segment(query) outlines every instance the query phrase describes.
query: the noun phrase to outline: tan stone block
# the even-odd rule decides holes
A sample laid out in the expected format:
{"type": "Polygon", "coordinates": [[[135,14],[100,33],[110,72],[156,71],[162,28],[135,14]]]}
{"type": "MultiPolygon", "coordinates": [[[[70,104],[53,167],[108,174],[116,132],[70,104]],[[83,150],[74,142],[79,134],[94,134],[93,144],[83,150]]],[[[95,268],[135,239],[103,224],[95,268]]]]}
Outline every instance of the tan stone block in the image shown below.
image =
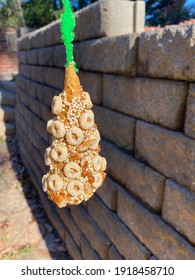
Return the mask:
{"type": "Polygon", "coordinates": [[[140,259],[147,259],[150,257],[150,253],[143,244],[141,244],[138,240],[127,228],[119,219],[117,215],[108,210],[104,205],[97,197],[93,197],[88,201],[87,206],[88,211],[95,221],[116,247],[119,252],[127,259],[131,260],[140,259]]]}
{"type": "Polygon", "coordinates": [[[185,127],[185,134],[190,137],[195,138],[195,83],[191,83],[189,88],[189,92],[188,97],[186,110],[185,127]]]}
{"type": "Polygon", "coordinates": [[[153,125],[140,121],[138,120],[136,130],[136,149],[139,155],[141,155],[150,165],[163,174],[167,177],[174,179],[177,182],[185,186],[194,191],[195,189],[195,176],[194,172],[195,168],[195,163],[194,159],[195,151],[195,141],[187,137],[183,134],[179,132],[175,132],[153,125]]]}
{"type": "Polygon", "coordinates": [[[100,106],[94,105],[92,109],[94,113],[95,117],[95,122],[97,123],[101,136],[111,141],[119,146],[119,147],[124,148],[128,150],[133,150],[134,146],[134,141],[135,123],[135,119],[120,113],[105,108],[100,106]]]}
{"type": "Polygon", "coordinates": [[[158,78],[165,78],[177,80],[193,81],[195,76],[195,60],[191,59],[194,57],[194,47],[195,25],[193,24],[191,25],[180,25],[154,31],[151,31],[143,33],[141,35],[139,43],[138,65],[138,71],[140,76],[144,76],[158,78]]]}
{"type": "Polygon", "coordinates": [[[125,190],[121,189],[118,193],[118,214],[121,219],[137,237],[158,259],[165,260],[195,260],[195,248],[189,243],[180,235],[163,221],[160,216],[151,212],[144,207],[129,194],[125,190]]]}
{"type": "Polygon", "coordinates": [[[92,102],[96,104],[100,104],[102,103],[103,87],[103,76],[102,74],[89,72],[83,71],[79,71],[78,75],[80,79],[84,91],[85,91],[89,92],[92,102]]]}
{"type": "Polygon", "coordinates": [[[142,78],[137,78],[133,79],[114,75],[104,75],[103,104],[104,106],[126,114],[149,122],[156,123],[171,129],[182,129],[185,116],[185,110],[188,86],[187,83],[176,81],[142,78]]]}
{"type": "Polygon", "coordinates": [[[75,43],[75,61],[77,61],[78,67],[86,71],[100,72],[107,73],[125,75],[133,77],[137,74],[137,58],[138,38],[138,34],[131,34],[129,35],[124,35],[115,37],[99,39],[95,40],[91,40],[75,43]]]}
{"type": "Polygon", "coordinates": [[[195,234],[194,236],[195,228],[195,194],[184,187],[178,184],[171,180],[167,180],[165,188],[163,204],[162,213],[163,219],[173,226],[175,228],[183,235],[187,237],[195,245],[195,234]]]}
{"type": "Polygon", "coordinates": [[[102,154],[106,157],[108,165],[107,166],[107,170],[108,174],[112,176],[116,181],[123,185],[151,207],[156,211],[160,211],[162,206],[163,193],[164,187],[165,177],[158,173],[156,171],[135,159],[129,154],[120,149],[116,146],[105,140],[103,140],[101,145],[102,149],[102,154]]]}

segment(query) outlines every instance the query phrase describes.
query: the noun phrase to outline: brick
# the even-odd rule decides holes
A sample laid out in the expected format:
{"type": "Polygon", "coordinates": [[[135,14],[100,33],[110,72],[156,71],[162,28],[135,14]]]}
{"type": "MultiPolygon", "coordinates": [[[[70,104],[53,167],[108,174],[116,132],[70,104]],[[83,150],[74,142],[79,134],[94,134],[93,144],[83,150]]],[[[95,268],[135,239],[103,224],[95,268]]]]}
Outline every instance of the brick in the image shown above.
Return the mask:
{"type": "Polygon", "coordinates": [[[109,260],[124,260],[124,257],[120,255],[120,254],[115,247],[115,246],[112,245],[110,249],[109,250],[109,260]]]}
{"type": "Polygon", "coordinates": [[[116,247],[119,252],[127,259],[149,259],[150,255],[149,251],[142,245],[132,233],[119,219],[116,214],[113,213],[105,207],[103,203],[95,196],[88,201],[87,206],[88,210],[90,214],[102,230],[108,237],[116,247]]]}
{"type": "Polygon", "coordinates": [[[19,51],[18,54],[18,58],[20,63],[22,64],[26,64],[27,60],[26,51],[19,51]]]}
{"type": "Polygon", "coordinates": [[[191,83],[189,89],[189,93],[187,103],[186,111],[185,126],[184,131],[185,129],[185,134],[190,137],[195,138],[195,124],[194,126],[195,120],[195,83],[191,83]]]}
{"type": "Polygon", "coordinates": [[[66,246],[69,253],[75,261],[76,260],[81,260],[83,259],[80,251],[76,244],[71,236],[71,235],[67,230],[66,232],[66,246]]]}
{"type": "Polygon", "coordinates": [[[195,32],[195,25],[180,25],[169,28],[166,28],[154,31],[142,33],[140,37],[139,47],[138,62],[139,63],[138,70],[140,76],[143,76],[159,78],[166,78],[170,79],[179,80],[193,81],[195,74],[195,61],[191,59],[194,54],[194,46],[193,39],[195,32]]]}
{"type": "Polygon", "coordinates": [[[89,215],[87,211],[82,207],[80,206],[76,206],[78,207],[71,207],[71,213],[75,221],[90,243],[93,249],[95,249],[102,259],[108,259],[108,251],[110,246],[110,242],[103,232],[100,229],[89,215]]]}
{"type": "Polygon", "coordinates": [[[98,255],[93,249],[88,241],[85,237],[86,236],[82,236],[81,241],[81,247],[82,255],[85,260],[100,260],[100,257],[98,255]]]}
{"type": "Polygon", "coordinates": [[[112,179],[110,178],[112,177],[107,176],[105,181],[104,182],[103,187],[98,189],[97,191],[97,195],[100,197],[107,207],[111,209],[112,211],[116,211],[117,209],[117,190],[119,185],[112,179]]]}
{"type": "Polygon", "coordinates": [[[53,60],[54,51],[54,47],[44,47],[46,48],[42,48],[35,50],[37,51],[38,65],[51,66],[53,66],[54,65],[53,60]]]}
{"type": "Polygon", "coordinates": [[[121,112],[126,114],[149,122],[156,123],[171,129],[182,129],[185,115],[185,110],[187,95],[187,91],[188,85],[184,82],[164,80],[144,78],[136,78],[134,79],[112,75],[104,75],[103,104],[104,106],[121,112]],[[169,114],[164,113],[169,111],[169,114]]]}
{"type": "Polygon", "coordinates": [[[38,61],[37,54],[37,50],[35,49],[27,51],[26,50],[27,60],[27,64],[32,64],[36,65],[38,61]]]}
{"type": "Polygon", "coordinates": [[[103,107],[95,105],[92,109],[95,115],[95,121],[97,124],[101,135],[105,138],[111,141],[119,146],[128,150],[133,150],[134,146],[134,141],[135,123],[135,119],[120,113],[118,113],[112,110],[107,109],[103,107]]]}
{"type": "Polygon", "coordinates": [[[57,209],[58,213],[61,218],[63,222],[64,223],[71,234],[78,247],[80,248],[81,244],[81,239],[82,233],[78,226],[77,225],[72,217],[69,209],[65,208],[66,209],[57,209]]]}
{"type": "Polygon", "coordinates": [[[132,76],[136,76],[136,71],[137,46],[137,42],[138,42],[136,33],[129,35],[124,35],[119,37],[105,38],[100,39],[81,42],[75,44],[75,61],[77,61],[78,67],[83,70],[88,71],[118,74],[123,75],[132,76]]]}
{"type": "Polygon", "coordinates": [[[114,145],[105,140],[101,144],[102,149],[102,153],[106,158],[108,162],[107,170],[110,175],[117,181],[131,191],[143,201],[155,210],[160,211],[162,206],[162,202],[164,186],[165,178],[151,168],[133,158],[131,155],[118,148],[114,145]]]}
{"type": "Polygon", "coordinates": [[[163,260],[167,259],[172,260],[176,259],[187,260],[195,260],[195,248],[192,246],[174,230],[164,222],[162,220],[160,216],[151,212],[144,207],[134,199],[122,188],[118,193],[118,214],[121,219],[148,249],[159,259],[163,260]]]}
{"type": "Polygon", "coordinates": [[[167,180],[166,183],[164,195],[162,214],[163,218],[175,228],[185,236],[194,244],[195,244],[195,234],[194,236],[195,228],[195,194],[184,187],[178,184],[171,180],[167,180]]]}
{"type": "Polygon", "coordinates": [[[51,86],[62,91],[64,87],[64,76],[65,74],[63,69],[57,68],[44,67],[42,71],[44,79],[44,83],[48,86],[51,86]]]}
{"type": "Polygon", "coordinates": [[[98,73],[94,73],[90,72],[80,71],[78,74],[78,75],[80,79],[83,90],[89,92],[92,102],[96,104],[100,104],[102,103],[103,85],[103,75],[102,75],[98,73]]]}
{"type": "Polygon", "coordinates": [[[136,130],[136,149],[139,155],[141,155],[152,166],[167,177],[174,179],[177,182],[183,185],[188,187],[192,190],[195,190],[195,174],[194,176],[195,164],[194,158],[195,152],[195,141],[187,137],[179,132],[175,132],[153,125],[140,121],[138,120],[136,130]]]}

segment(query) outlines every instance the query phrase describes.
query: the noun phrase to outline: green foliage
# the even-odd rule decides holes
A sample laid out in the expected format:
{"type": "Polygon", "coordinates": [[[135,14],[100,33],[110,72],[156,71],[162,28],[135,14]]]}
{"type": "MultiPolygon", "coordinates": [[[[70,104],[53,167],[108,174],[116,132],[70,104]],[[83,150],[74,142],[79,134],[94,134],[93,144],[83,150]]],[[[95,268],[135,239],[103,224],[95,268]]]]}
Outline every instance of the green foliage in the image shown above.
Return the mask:
{"type": "Polygon", "coordinates": [[[146,0],[146,9],[147,15],[146,20],[146,24],[149,25],[158,26],[156,25],[164,26],[170,24],[177,24],[185,20],[191,19],[193,15],[191,14],[190,7],[185,6],[185,4],[186,0],[146,0]]]}
{"type": "Polygon", "coordinates": [[[24,5],[24,16],[26,24],[29,27],[38,28],[43,26],[55,20],[60,17],[60,12],[61,12],[56,5],[56,1],[50,0],[28,0],[24,5]]]}
{"type": "Polygon", "coordinates": [[[17,28],[23,25],[22,22],[22,17],[20,8],[19,3],[22,1],[10,0],[0,0],[0,28],[9,28],[9,27],[13,28],[17,28]]]}

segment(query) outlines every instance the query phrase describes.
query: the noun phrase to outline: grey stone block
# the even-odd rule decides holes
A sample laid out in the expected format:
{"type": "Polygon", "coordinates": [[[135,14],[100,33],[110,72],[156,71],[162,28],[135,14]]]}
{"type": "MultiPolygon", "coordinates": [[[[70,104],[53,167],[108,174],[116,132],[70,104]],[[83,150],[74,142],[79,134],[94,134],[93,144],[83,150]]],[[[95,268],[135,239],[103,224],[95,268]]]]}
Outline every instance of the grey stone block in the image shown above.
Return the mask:
{"type": "Polygon", "coordinates": [[[81,249],[82,255],[85,260],[100,260],[100,258],[98,254],[94,251],[89,242],[85,237],[84,234],[81,239],[81,249]]]}
{"type": "Polygon", "coordinates": [[[116,248],[116,247],[112,245],[110,249],[109,250],[109,260],[124,260],[124,257],[120,255],[120,254],[116,248]]]}
{"type": "Polygon", "coordinates": [[[33,65],[30,65],[29,69],[30,73],[30,79],[37,82],[42,83],[44,83],[44,71],[46,71],[44,67],[37,66],[33,65]]]}
{"type": "Polygon", "coordinates": [[[26,64],[27,60],[27,58],[26,51],[19,51],[18,53],[18,57],[19,63],[24,64],[26,64]]]}
{"type": "Polygon", "coordinates": [[[76,260],[81,260],[83,259],[80,251],[73,239],[71,235],[67,230],[66,233],[66,246],[69,253],[75,261],[76,260]]]}
{"type": "Polygon", "coordinates": [[[133,158],[131,155],[118,148],[114,145],[105,140],[103,140],[101,145],[102,149],[102,154],[106,157],[108,164],[107,171],[113,178],[132,192],[156,211],[160,211],[162,206],[163,193],[164,187],[165,177],[164,177],[151,168],[133,158]]]}
{"type": "Polygon", "coordinates": [[[143,78],[138,78],[132,79],[124,77],[109,75],[104,75],[103,104],[107,107],[124,113],[137,118],[156,123],[171,129],[182,129],[183,127],[188,86],[187,83],[174,81],[143,78]]]}
{"type": "Polygon", "coordinates": [[[137,71],[137,61],[138,35],[134,34],[126,35],[109,38],[106,38],[81,42],[75,44],[75,61],[77,61],[78,67],[82,70],[88,71],[118,74],[130,76],[135,76],[137,71]]]}
{"type": "Polygon", "coordinates": [[[88,201],[87,206],[88,210],[90,214],[102,230],[108,237],[116,247],[119,252],[127,259],[147,259],[150,257],[150,253],[137,239],[118,218],[117,215],[108,210],[104,205],[97,197],[93,197],[88,201]]]}
{"type": "Polygon", "coordinates": [[[38,65],[48,66],[52,66],[55,64],[53,63],[54,57],[53,59],[54,53],[54,47],[45,47],[47,48],[42,48],[35,50],[37,51],[37,55],[38,65]]]}
{"type": "Polygon", "coordinates": [[[102,103],[103,87],[103,75],[102,75],[98,73],[94,73],[90,72],[80,71],[78,74],[78,75],[80,79],[83,90],[89,92],[92,102],[96,104],[100,104],[102,103]]]}
{"type": "Polygon", "coordinates": [[[151,31],[143,33],[140,38],[139,45],[138,64],[139,62],[138,71],[140,76],[143,76],[159,78],[166,78],[170,79],[179,80],[193,81],[195,76],[195,62],[192,58],[194,55],[194,44],[193,39],[195,35],[195,25],[194,24],[190,25],[183,25],[166,28],[155,31],[151,31]]]}
{"type": "Polygon", "coordinates": [[[195,234],[194,236],[195,228],[195,221],[194,217],[195,211],[195,194],[184,187],[178,184],[171,180],[167,180],[166,183],[163,202],[162,215],[163,219],[173,226],[175,228],[183,235],[187,237],[194,245],[195,243],[195,234]]]}
{"type": "Polygon", "coordinates": [[[154,125],[148,124],[142,121],[138,121],[136,131],[136,149],[139,155],[141,155],[152,166],[167,177],[174,179],[177,182],[185,186],[194,191],[195,191],[195,176],[194,172],[195,168],[195,163],[194,159],[195,151],[195,141],[185,136],[184,134],[164,129],[154,125]]]}
{"type": "Polygon", "coordinates": [[[113,142],[119,146],[128,150],[133,150],[134,146],[135,128],[135,119],[120,113],[105,108],[100,106],[94,105],[92,109],[94,113],[95,117],[95,121],[97,124],[101,135],[105,138],[113,142]]]}
{"type": "Polygon", "coordinates": [[[116,211],[117,209],[117,193],[118,187],[119,185],[112,179],[108,176],[107,176],[105,181],[104,182],[103,186],[97,190],[97,194],[102,200],[108,208],[109,208],[113,211],[116,211]]]}
{"type": "Polygon", "coordinates": [[[31,64],[36,65],[38,61],[37,54],[37,50],[35,49],[27,51],[26,50],[27,60],[27,64],[31,64]]]}
{"type": "Polygon", "coordinates": [[[109,240],[97,225],[90,216],[83,206],[81,206],[73,207],[75,206],[71,207],[71,213],[75,221],[90,243],[91,245],[96,251],[100,256],[103,259],[108,259],[108,252],[110,245],[111,244],[109,240]]]}
{"type": "Polygon", "coordinates": [[[145,208],[128,194],[125,190],[121,189],[118,193],[118,215],[122,220],[139,239],[158,259],[165,260],[195,260],[195,248],[182,237],[162,220],[160,216],[151,212],[145,208]]]}
{"type": "Polygon", "coordinates": [[[60,90],[61,92],[64,88],[64,78],[65,72],[64,74],[64,69],[56,68],[44,67],[42,71],[44,84],[48,85],[46,86],[51,86],[55,88],[60,90]]]}
{"type": "Polygon", "coordinates": [[[186,111],[185,126],[185,134],[190,137],[195,138],[195,83],[191,83],[189,89],[189,93],[187,103],[186,111]]]}
{"type": "Polygon", "coordinates": [[[53,58],[53,65],[56,67],[63,68],[64,70],[66,63],[66,53],[64,45],[57,45],[55,46],[54,46],[52,50],[53,50],[52,54],[53,58]]]}
{"type": "Polygon", "coordinates": [[[57,209],[57,211],[63,222],[64,223],[71,234],[74,240],[79,248],[81,247],[81,239],[82,233],[80,229],[77,225],[72,217],[69,209],[65,208],[66,209],[57,209]]]}

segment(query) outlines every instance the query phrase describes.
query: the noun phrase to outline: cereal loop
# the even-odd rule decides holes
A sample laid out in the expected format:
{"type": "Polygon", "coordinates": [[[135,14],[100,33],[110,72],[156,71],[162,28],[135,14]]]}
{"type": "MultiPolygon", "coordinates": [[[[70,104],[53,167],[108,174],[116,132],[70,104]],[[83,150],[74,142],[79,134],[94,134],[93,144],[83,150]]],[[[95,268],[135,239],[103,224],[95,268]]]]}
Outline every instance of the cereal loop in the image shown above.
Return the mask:
{"type": "Polygon", "coordinates": [[[63,180],[60,176],[56,174],[51,174],[53,175],[48,176],[48,186],[52,191],[56,192],[61,190],[63,186],[63,180]]]}
{"type": "Polygon", "coordinates": [[[66,160],[68,153],[68,149],[62,144],[60,144],[56,146],[51,150],[51,156],[54,160],[58,162],[62,162],[66,160]]]}
{"type": "Polygon", "coordinates": [[[54,96],[52,102],[52,113],[57,115],[57,114],[61,113],[62,109],[62,100],[60,96],[54,96]]]}
{"type": "Polygon", "coordinates": [[[81,170],[80,166],[76,163],[74,162],[72,162],[68,164],[64,167],[64,172],[67,177],[71,179],[74,179],[80,176],[81,170]]]}
{"type": "Polygon", "coordinates": [[[46,149],[45,152],[44,159],[46,167],[47,166],[51,165],[52,163],[50,156],[51,148],[50,147],[46,149]]]}
{"type": "Polygon", "coordinates": [[[94,115],[92,111],[90,110],[87,111],[80,116],[79,122],[82,129],[87,130],[92,128],[94,124],[94,115]]]}
{"type": "Polygon", "coordinates": [[[75,145],[74,146],[78,145],[82,142],[83,138],[83,134],[81,129],[77,127],[73,127],[69,129],[66,134],[66,138],[67,142],[71,145],[75,145]]]}
{"type": "Polygon", "coordinates": [[[67,186],[67,191],[71,196],[76,197],[82,194],[84,190],[84,185],[81,181],[77,180],[72,180],[67,186]]]}

